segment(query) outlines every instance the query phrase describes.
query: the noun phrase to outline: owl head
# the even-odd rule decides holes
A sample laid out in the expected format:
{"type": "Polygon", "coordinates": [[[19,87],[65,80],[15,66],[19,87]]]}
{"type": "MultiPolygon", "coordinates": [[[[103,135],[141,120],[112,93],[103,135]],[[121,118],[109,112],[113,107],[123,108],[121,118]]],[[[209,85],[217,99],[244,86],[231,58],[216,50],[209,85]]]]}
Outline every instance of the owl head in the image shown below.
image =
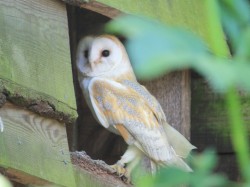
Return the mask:
{"type": "Polygon", "coordinates": [[[85,37],[79,41],[77,52],[76,62],[79,74],[83,77],[111,76],[118,75],[129,72],[133,73],[128,56],[124,47],[120,41],[114,36],[108,35],[102,35],[97,37],[89,36],[85,37]]]}

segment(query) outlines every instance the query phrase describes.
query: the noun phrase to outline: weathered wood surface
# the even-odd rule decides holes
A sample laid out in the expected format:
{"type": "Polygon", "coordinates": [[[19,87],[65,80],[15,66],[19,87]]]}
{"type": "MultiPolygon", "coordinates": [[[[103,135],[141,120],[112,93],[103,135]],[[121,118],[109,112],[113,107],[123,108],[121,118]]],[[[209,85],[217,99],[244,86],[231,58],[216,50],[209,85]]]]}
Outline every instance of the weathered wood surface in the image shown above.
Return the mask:
{"type": "Polygon", "coordinates": [[[75,168],[76,183],[77,183],[79,187],[81,186],[92,187],[118,187],[116,186],[123,187],[130,187],[131,185],[127,183],[121,178],[118,175],[114,174],[114,170],[111,167],[101,160],[93,160],[84,152],[75,152],[71,154],[72,160],[72,164],[74,164],[75,165],[74,170],[75,168]]]}
{"type": "MultiPolygon", "coordinates": [[[[19,107],[13,105],[7,102],[0,110],[0,114],[4,127],[3,131],[0,134],[0,166],[8,169],[8,171],[18,171],[26,173],[49,182],[65,186],[75,186],[72,167],[68,147],[65,125],[55,120],[42,117],[34,113],[19,107]]],[[[24,180],[22,176],[16,180],[24,180]]],[[[36,180],[34,182],[35,185],[36,180]]]]}
{"type": "Polygon", "coordinates": [[[102,3],[95,1],[90,1],[88,2],[80,0],[61,0],[69,4],[90,10],[98,13],[108,17],[110,18],[114,18],[122,14],[123,13],[119,10],[115,8],[113,8],[102,3]]]}
{"type": "Polygon", "coordinates": [[[216,172],[222,173],[228,177],[230,179],[236,181],[241,181],[242,183],[242,178],[240,176],[238,165],[235,154],[219,154],[218,161],[218,165],[216,169],[216,172]]]}
{"type": "Polygon", "coordinates": [[[65,125],[53,119],[45,118],[27,110],[7,102],[0,110],[0,116],[4,126],[3,130],[0,134],[0,173],[2,173],[12,180],[22,184],[38,186],[40,185],[78,187],[86,186],[90,187],[117,186],[129,186],[120,179],[107,164],[102,161],[95,161],[85,154],[81,153],[72,153],[72,163],[71,160],[71,156],[68,147],[65,125]]]}
{"type": "Polygon", "coordinates": [[[27,100],[44,100],[49,101],[52,107],[56,110],[71,115],[74,119],[76,116],[76,108],[71,68],[68,27],[66,7],[63,2],[56,0],[31,0],[1,0],[0,4],[0,77],[0,92],[5,92],[9,97],[13,96],[13,101],[20,105],[19,96],[27,100]]]}
{"type": "Polygon", "coordinates": [[[2,174],[7,177],[13,184],[14,182],[14,187],[21,185],[31,185],[42,186],[46,186],[46,187],[51,185],[53,184],[49,182],[40,178],[36,177],[26,173],[25,172],[10,168],[1,168],[0,166],[0,174],[2,174]],[[15,184],[16,182],[16,186],[15,184]]]}
{"type": "MultiPolygon", "coordinates": [[[[192,123],[191,132],[193,141],[200,150],[202,150],[210,146],[215,147],[219,153],[234,153],[231,142],[230,127],[227,114],[227,110],[223,96],[219,94],[214,93],[211,89],[206,81],[200,77],[193,77],[192,82],[192,96],[191,119],[192,123]]],[[[250,142],[250,119],[249,121],[250,113],[250,96],[242,93],[241,95],[242,111],[244,119],[245,125],[247,126],[250,142]]]]}

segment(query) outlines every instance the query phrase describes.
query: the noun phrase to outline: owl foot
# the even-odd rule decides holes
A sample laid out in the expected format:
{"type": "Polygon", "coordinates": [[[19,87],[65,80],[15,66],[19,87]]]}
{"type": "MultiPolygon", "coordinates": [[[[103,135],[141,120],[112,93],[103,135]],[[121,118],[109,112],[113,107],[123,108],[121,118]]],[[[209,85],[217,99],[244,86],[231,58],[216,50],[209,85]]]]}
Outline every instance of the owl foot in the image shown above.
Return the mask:
{"type": "Polygon", "coordinates": [[[113,165],[111,165],[111,168],[115,171],[113,172],[118,174],[118,175],[124,182],[129,183],[131,182],[130,177],[127,171],[124,167],[123,165],[118,162],[119,163],[117,163],[113,165]]]}
{"type": "Polygon", "coordinates": [[[115,170],[115,174],[116,173],[120,176],[118,177],[126,176],[126,172],[128,172],[126,170],[121,164],[117,163],[113,165],[111,165],[111,168],[115,170]]]}

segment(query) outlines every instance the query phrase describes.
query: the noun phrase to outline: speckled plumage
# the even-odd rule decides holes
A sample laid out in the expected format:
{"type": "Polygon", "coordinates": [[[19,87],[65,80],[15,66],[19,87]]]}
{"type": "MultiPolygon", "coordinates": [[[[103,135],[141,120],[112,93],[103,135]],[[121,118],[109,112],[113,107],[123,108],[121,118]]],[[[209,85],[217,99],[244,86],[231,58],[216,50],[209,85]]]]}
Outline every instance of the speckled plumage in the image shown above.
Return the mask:
{"type": "Polygon", "coordinates": [[[98,37],[88,37],[83,39],[79,42],[77,54],[77,62],[79,82],[84,94],[86,100],[93,114],[100,124],[111,131],[121,135],[129,146],[127,150],[118,163],[123,166],[127,163],[133,162],[138,157],[145,155],[151,159],[152,164],[159,165],[175,165],[189,171],[191,170],[187,164],[181,159],[188,155],[191,149],[195,148],[177,131],[167,124],[165,115],[158,101],[150,94],[146,88],[138,83],[131,67],[130,62],[125,49],[119,40],[113,36],[107,35],[103,35],[98,37]],[[103,55],[103,50],[110,51],[108,56],[103,55]]]}

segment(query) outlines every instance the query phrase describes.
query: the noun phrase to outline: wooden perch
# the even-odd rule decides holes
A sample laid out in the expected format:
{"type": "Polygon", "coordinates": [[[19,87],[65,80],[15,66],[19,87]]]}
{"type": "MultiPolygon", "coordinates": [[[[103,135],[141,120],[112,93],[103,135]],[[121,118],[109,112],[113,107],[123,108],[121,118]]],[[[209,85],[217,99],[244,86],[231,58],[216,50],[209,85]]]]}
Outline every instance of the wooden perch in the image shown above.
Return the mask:
{"type": "Polygon", "coordinates": [[[119,10],[96,1],[80,0],[61,0],[64,1],[66,3],[83,8],[93,11],[108,17],[110,18],[114,18],[122,14],[123,13],[119,10]]]}
{"type": "Polygon", "coordinates": [[[77,172],[79,171],[79,175],[80,173],[84,173],[85,177],[89,175],[89,179],[84,180],[86,187],[89,181],[89,185],[94,183],[90,181],[91,179],[96,180],[97,183],[100,183],[100,186],[107,187],[117,186],[122,187],[128,187],[132,185],[126,183],[116,174],[112,168],[103,161],[101,160],[93,160],[84,152],[72,152],[71,155],[72,164],[74,165],[77,172]]]}

